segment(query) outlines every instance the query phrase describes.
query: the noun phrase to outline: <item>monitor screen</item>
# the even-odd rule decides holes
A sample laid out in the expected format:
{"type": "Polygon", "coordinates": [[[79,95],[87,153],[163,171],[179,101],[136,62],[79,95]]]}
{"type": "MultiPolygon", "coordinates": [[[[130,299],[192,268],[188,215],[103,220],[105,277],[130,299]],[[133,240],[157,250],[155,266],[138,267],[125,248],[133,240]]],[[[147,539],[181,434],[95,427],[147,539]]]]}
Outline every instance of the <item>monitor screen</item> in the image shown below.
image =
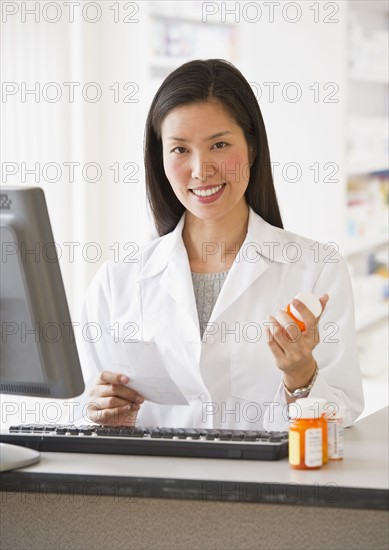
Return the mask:
{"type": "Polygon", "coordinates": [[[0,231],[1,253],[0,302],[1,338],[0,343],[0,392],[40,397],[67,398],[75,397],[84,391],[84,383],[55,245],[43,190],[39,188],[2,187],[0,194],[0,231]]]}

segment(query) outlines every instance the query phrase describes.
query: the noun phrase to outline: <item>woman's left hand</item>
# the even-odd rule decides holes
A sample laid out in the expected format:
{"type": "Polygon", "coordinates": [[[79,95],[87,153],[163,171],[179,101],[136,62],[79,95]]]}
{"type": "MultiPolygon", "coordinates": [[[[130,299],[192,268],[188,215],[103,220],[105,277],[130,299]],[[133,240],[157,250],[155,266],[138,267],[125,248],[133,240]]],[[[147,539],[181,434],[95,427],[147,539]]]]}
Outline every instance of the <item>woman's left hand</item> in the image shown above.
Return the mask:
{"type": "Polygon", "coordinates": [[[283,379],[285,384],[290,391],[307,386],[315,373],[316,365],[312,352],[320,340],[318,328],[318,322],[324,311],[329,298],[327,294],[325,294],[319,298],[322,306],[322,312],[319,317],[315,317],[309,309],[301,302],[295,299],[291,302],[300,314],[305,324],[305,329],[303,333],[299,327],[285,311],[280,311],[274,316],[267,317],[268,325],[266,328],[268,339],[268,344],[276,360],[276,365],[283,373],[283,379]]]}

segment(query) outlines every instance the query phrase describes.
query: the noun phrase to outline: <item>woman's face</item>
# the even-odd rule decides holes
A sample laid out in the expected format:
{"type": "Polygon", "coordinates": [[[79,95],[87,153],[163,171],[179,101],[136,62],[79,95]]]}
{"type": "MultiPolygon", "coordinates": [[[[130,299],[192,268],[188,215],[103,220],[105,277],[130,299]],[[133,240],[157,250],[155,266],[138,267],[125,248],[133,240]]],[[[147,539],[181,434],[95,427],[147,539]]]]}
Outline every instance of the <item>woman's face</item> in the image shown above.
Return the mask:
{"type": "Polygon", "coordinates": [[[249,182],[250,168],[249,150],[243,131],[220,102],[213,100],[207,102],[195,103],[175,108],[164,119],[161,128],[164,170],[176,196],[189,212],[200,219],[220,219],[242,210],[247,211],[246,201],[244,195],[249,182]]]}

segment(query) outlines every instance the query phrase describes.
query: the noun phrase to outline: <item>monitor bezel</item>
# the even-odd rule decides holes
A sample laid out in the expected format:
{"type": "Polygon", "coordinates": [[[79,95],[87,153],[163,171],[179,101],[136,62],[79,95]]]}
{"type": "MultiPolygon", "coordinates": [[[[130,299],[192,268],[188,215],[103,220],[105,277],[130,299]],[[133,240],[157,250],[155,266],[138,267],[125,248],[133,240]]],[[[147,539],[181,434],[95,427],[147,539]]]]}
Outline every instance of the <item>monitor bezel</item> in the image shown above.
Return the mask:
{"type": "MultiPolygon", "coordinates": [[[[2,186],[0,190],[2,197],[0,212],[0,226],[5,227],[11,232],[17,245],[18,264],[24,287],[28,309],[35,327],[40,332],[36,344],[41,368],[44,374],[44,381],[22,381],[3,376],[2,358],[0,362],[0,393],[40,397],[63,398],[73,398],[83,393],[85,387],[64,286],[47,206],[44,191],[38,187],[6,187],[2,186]],[[62,330],[61,337],[55,340],[45,337],[41,327],[50,326],[46,323],[55,323],[62,330]],[[23,251],[37,250],[38,242],[38,262],[36,254],[23,253],[23,251]]],[[[7,345],[3,341],[3,318],[1,324],[1,345],[7,345]]],[[[3,249],[1,255],[1,266],[3,266],[3,249]]]]}

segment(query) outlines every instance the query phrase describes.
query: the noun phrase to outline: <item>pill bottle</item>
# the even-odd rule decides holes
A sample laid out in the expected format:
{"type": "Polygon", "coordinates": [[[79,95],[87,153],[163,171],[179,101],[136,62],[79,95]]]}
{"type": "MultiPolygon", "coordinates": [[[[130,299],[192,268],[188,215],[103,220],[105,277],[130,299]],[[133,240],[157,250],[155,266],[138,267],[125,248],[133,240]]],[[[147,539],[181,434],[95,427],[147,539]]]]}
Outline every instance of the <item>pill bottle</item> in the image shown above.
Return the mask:
{"type": "Polygon", "coordinates": [[[297,400],[289,405],[289,416],[291,420],[291,424],[289,428],[289,462],[292,468],[297,469],[317,469],[321,467],[323,463],[323,419],[318,413],[318,407],[315,398],[303,398],[297,400]]]}
{"type": "Polygon", "coordinates": [[[335,411],[327,415],[328,437],[328,456],[329,460],[343,460],[344,456],[344,448],[343,429],[344,417],[347,409],[343,406],[337,406],[335,411]]]}
{"type": "MultiPolygon", "coordinates": [[[[315,411],[319,418],[322,427],[323,433],[322,445],[323,455],[323,464],[328,463],[328,424],[327,419],[326,408],[328,404],[327,400],[323,398],[316,398],[311,397],[314,404],[315,411]]],[[[298,399],[295,401],[297,402],[300,400],[298,399]]]]}
{"type": "MultiPolygon", "coordinates": [[[[301,292],[296,295],[295,298],[301,301],[312,313],[315,317],[319,317],[322,311],[322,307],[320,301],[316,296],[311,293],[307,292],[301,292]]],[[[284,309],[288,314],[297,324],[300,327],[301,331],[305,331],[305,324],[299,312],[295,308],[292,304],[288,304],[284,309]]]]}

